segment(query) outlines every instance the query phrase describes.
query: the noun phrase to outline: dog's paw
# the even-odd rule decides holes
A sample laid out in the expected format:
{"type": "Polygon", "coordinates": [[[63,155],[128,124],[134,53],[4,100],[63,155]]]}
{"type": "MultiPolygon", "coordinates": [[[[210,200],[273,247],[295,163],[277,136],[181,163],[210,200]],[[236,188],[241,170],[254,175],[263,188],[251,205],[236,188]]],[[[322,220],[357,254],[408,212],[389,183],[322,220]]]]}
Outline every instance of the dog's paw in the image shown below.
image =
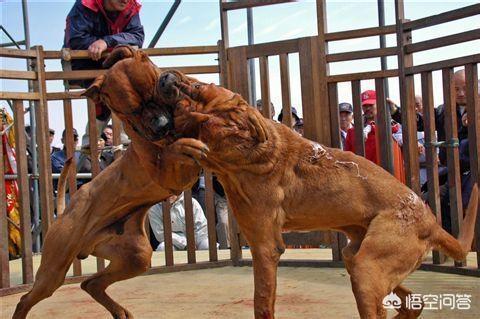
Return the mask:
{"type": "Polygon", "coordinates": [[[196,139],[190,138],[181,138],[169,146],[169,151],[173,152],[178,155],[185,157],[192,160],[193,159],[199,165],[201,161],[206,159],[208,154],[209,150],[208,146],[201,141],[196,139]]]}

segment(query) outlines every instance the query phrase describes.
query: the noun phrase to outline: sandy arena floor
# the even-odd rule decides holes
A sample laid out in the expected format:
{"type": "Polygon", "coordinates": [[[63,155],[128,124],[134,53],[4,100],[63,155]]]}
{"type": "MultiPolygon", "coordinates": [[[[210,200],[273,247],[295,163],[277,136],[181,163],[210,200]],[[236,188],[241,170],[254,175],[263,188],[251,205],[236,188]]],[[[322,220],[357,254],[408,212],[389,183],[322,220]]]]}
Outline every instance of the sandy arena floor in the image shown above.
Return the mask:
{"type": "MultiPolygon", "coordinates": [[[[112,297],[131,311],[138,319],[149,318],[253,318],[253,276],[251,267],[224,267],[220,268],[143,276],[113,285],[108,290],[112,297]]],[[[358,318],[354,298],[351,292],[349,277],[344,269],[283,267],[279,269],[276,309],[277,318],[358,318]]],[[[404,283],[416,293],[427,294],[443,294],[447,293],[471,295],[471,310],[424,310],[422,318],[480,318],[480,278],[420,271],[416,271],[404,283]]],[[[111,318],[108,312],[80,289],[79,284],[62,286],[54,295],[35,306],[30,313],[29,318],[96,318],[111,318]]],[[[1,318],[11,318],[15,305],[22,294],[17,294],[0,298],[1,318]]],[[[284,257],[312,259],[327,254],[319,250],[288,250],[284,257]]],[[[163,254],[155,253],[154,265],[163,261],[163,254]]],[[[206,252],[197,252],[198,261],[206,260],[206,252]]],[[[182,262],[185,257],[183,253],[176,253],[176,262],[182,262]]],[[[228,252],[219,252],[219,259],[228,258],[228,252]]],[[[87,270],[94,259],[81,265],[87,270]]],[[[245,252],[243,257],[248,258],[249,254],[245,252]]]]}

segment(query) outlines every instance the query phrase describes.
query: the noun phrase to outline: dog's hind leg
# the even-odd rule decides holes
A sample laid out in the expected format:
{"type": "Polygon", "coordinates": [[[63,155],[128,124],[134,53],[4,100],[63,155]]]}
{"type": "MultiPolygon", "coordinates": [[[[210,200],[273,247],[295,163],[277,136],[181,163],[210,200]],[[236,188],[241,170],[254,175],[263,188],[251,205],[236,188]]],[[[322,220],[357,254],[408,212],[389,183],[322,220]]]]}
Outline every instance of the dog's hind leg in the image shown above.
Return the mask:
{"type": "Polygon", "coordinates": [[[392,220],[391,215],[380,215],[373,220],[362,243],[358,252],[352,259],[350,275],[353,291],[361,318],[386,318],[386,308],[400,308],[401,318],[414,318],[419,312],[407,311],[406,307],[402,310],[397,298],[388,298],[384,300],[391,292],[399,293],[398,297],[404,300],[409,291],[405,288],[399,285],[411,272],[415,270],[427,249],[427,244],[418,238],[417,234],[397,220],[392,220]],[[392,303],[384,306],[383,301],[392,303]]]}
{"type": "Polygon", "coordinates": [[[152,254],[152,250],[149,242],[146,236],[143,225],[146,213],[138,211],[134,214],[126,221],[124,225],[111,225],[116,231],[111,238],[98,244],[95,248],[92,254],[96,256],[110,260],[110,264],[106,268],[82,282],[81,288],[91,295],[95,300],[101,304],[112,314],[113,318],[120,319],[130,319],[134,316],[126,309],[113,300],[105,291],[107,287],[116,282],[134,277],[144,272],[149,268],[152,254]]]}
{"type": "Polygon", "coordinates": [[[42,300],[52,295],[54,291],[60,287],[63,283],[67,272],[75,256],[75,243],[69,242],[70,234],[70,229],[69,225],[73,222],[68,216],[63,216],[53,224],[46,237],[42,249],[42,257],[40,266],[35,277],[35,282],[30,292],[21,297],[21,299],[16,308],[12,318],[15,319],[21,319],[25,318],[30,309],[36,304],[42,300]]]}

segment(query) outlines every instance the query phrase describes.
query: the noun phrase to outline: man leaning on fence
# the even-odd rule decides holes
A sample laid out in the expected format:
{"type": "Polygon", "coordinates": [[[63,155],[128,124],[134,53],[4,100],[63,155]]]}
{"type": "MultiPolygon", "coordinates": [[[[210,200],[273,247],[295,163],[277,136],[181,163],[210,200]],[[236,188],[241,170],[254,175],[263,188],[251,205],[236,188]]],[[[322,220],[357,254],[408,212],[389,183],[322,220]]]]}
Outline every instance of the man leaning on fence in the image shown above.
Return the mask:
{"type": "MultiPolygon", "coordinates": [[[[66,19],[66,24],[64,42],[64,48],[75,50],[88,50],[90,59],[71,60],[71,70],[83,70],[102,69],[102,53],[109,51],[118,45],[129,45],[141,47],[144,40],[144,30],[140,20],[139,13],[141,6],[136,0],[77,0],[66,19]]],[[[101,133],[103,129],[107,124],[111,116],[110,110],[103,104],[96,104],[97,132],[101,133]]],[[[87,87],[92,83],[92,79],[87,80],[70,81],[68,85],[79,85],[83,88],[87,87]]],[[[88,129],[82,140],[82,145],[88,145],[88,129]]],[[[123,143],[127,136],[122,136],[123,143]]]]}

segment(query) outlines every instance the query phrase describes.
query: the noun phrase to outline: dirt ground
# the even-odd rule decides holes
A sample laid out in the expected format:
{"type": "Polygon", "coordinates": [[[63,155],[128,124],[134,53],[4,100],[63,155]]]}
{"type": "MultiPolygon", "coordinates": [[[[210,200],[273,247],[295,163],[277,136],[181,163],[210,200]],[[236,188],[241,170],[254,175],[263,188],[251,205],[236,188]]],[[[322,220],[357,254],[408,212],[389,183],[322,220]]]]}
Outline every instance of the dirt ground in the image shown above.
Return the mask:
{"type": "MultiPolygon", "coordinates": [[[[118,283],[108,289],[109,294],[121,304],[125,306],[139,319],[158,318],[172,319],[177,318],[253,318],[253,276],[251,267],[224,267],[220,268],[144,276],[118,283]]],[[[281,267],[279,270],[276,309],[277,318],[358,318],[348,275],[344,269],[281,267]]],[[[405,285],[416,293],[427,294],[471,294],[471,310],[424,310],[422,318],[480,318],[480,278],[421,271],[417,271],[405,281],[405,285]]],[[[88,318],[111,318],[108,312],[80,289],[79,284],[62,286],[54,295],[35,306],[28,318],[63,318],[67,319],[88,318]]],[[[1,318],[11,318],[15,305],[22,294],[17,294],[0,298],[1,318]]]]}

